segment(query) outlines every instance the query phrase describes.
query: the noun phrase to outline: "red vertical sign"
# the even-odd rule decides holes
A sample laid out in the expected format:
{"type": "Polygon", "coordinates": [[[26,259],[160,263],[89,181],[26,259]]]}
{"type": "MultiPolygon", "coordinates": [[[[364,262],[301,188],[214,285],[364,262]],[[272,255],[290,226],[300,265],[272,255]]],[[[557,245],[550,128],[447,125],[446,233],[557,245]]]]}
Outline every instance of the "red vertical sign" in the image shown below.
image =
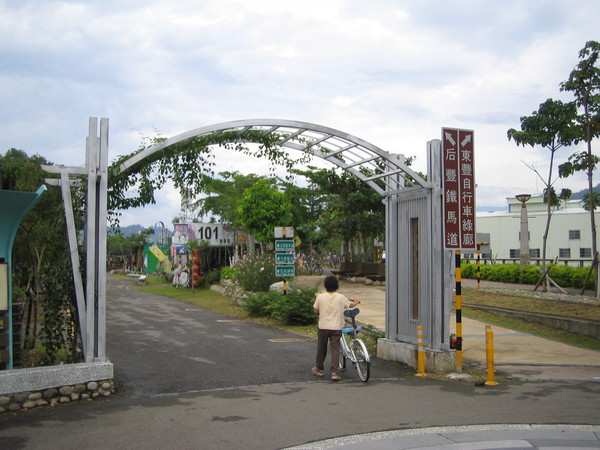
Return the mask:
{"type": "Polygon", "coordinates": [[[472,249],[476,248],[475,235],[475,193],[474,170],[474,154],[473,131],[469,130],[443,128],[442,133],[442,168],[443,204],[444,244],[446,249],[472,249]]]}

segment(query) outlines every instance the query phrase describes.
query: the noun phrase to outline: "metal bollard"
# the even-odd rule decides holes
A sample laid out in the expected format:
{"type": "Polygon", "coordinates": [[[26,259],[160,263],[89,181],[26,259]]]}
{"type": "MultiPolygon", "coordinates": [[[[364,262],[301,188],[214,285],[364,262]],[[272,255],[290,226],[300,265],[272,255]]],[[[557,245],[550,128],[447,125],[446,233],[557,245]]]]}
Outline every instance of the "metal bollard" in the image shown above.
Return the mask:
{"type": "Polygon", "coordinates": [[[487,380],[484,385],[490,385],[494,386],[500,384],[495,381],[494,359],[493,340],[493,333],[491,329],[491,325],[485,325],[486,333],[486,352],[487,374],[487,380]]]}
{"type": "Polygon", "coordinates": [[[417,328],[417,371],[416,376],[426,376],[425,369],[425,360],[424,356],[423,337],[423,327],[419,325],[417,328]]]}

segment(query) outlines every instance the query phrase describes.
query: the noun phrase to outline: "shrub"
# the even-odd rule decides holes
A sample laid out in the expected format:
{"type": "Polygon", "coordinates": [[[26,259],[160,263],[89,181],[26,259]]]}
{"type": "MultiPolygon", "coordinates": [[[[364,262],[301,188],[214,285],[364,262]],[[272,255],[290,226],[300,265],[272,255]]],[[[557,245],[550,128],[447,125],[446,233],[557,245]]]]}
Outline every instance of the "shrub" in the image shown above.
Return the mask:
{"type": "Polygon", "coordinates": [[[243,306],[245,310],[250,316],[257,317],[273,317],[278,319],[287,325],[308,325],[316,323],[317,316],[314,312],[313,306],[317,290],[314,288],[297,288],[292,286],[285,296],[282,292],[273,291],[252,293],[248,295],[244,302],[243,306]]]}
{"type": "Polygon", "coordinates": [[[217,284],[220,282],[222,271],[218,269],[216,270],[212,270],[207,273],[204,278],[205,278],[206,282],[208,285],[217,284]]]}
{"type": "Polygon", "coordinates": [[[548,274],[558,285],[563,286],[572,286],[571,268],[567,266],[562,266],[550,265],[550,268],[548,274]]]}
{"type": "Polygon", "coordinates": [[[236,279],[241,287],[246,291],[255,292],[264,292],[268,291],[271,285],[279,280],[275,275],[274,253],[263,253],[262,255],[246,256],[234,266],[236,279]]]}
{"type": "Polygon", "coordinates": [[[317,316],[314,311],[313,306],[317,290],[313,289],[293,289],[286,295],[280,294],[271,301],[269,307],[272,316],[281,320],[285,325],[308,325],[316,323],[317,316]]]}
{"type": "Polygon", "coordinates": [[[235,280],[237,276],[235,268],[227,266],[225,266],[221,268],[220,278],[223,279],[234,281],[235,280]]]}
{"type": "Polygon", "coordinates": [[[477,276],[477,269],[476,264],[471,264],[464,262],[461,265],[461,276],[465,278],[476,278],[477,276]]]}
{"type": "MultiPolygon", "coordinates": [[[[538,265],[529,265],[522,268],[517,262],[512,264],[480,265],[481,279],[485,280],[509,283],[537,284],[541,276],[538,265]]],[[[563,265],[551,265],[549,272],[550,277],[560,286],[565,287],[581,288],[589,270],[589,267],[574,267],[563,265]]],[[[467,278],[476,278],[477,274],[476,264],[465,262],[461,264],[462,277],[467,278]]],[[[595,277],[591,276],[587,288],[593,289],[595,285],[595,277]]]]}
{"type": "MultiPolygon", "coordinates": [[[[578,288],[582,288],[586,278],[587,278],[589,271],[589,267],[576,267],[572,269],[571,274],[571,278],[573,286],[578,288]]],[[[588,281],[586,288],[589,289],[595,289],[595,281],[596,279],[595,272],[593,272],[588,281]]]]}
{"type": "Polygon", "coordinates": [[[251,317],[267,317],[271,316],[270,305],[274,300],[282,294],[275,291],[265,292],[249,293],[243,302],[243,308],[251,317]]]}
{"type": "Polygon", "coordinates": [[[540,266],[533,265],[529,265],[521,268],[520,279],[519,283],[526,284],[531,284],[536,285],[539,280],[541,273],[536,269],[540,266]]]}

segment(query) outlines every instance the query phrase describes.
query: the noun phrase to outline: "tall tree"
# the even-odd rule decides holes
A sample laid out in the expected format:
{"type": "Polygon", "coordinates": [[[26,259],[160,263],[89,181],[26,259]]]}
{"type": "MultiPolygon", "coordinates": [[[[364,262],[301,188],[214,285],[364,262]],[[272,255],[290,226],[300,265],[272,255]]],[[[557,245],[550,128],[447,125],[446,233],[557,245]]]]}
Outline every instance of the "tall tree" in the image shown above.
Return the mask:
{"type": "Polygon", "coordinates": [[[318,227],[322,230],[323,235],[330,239],[336,236],[341,238],[346,247],[341,252],[348,258],[353,260],[356,256],[353,247],[362,248],[360,257],[367,259],[374,248],[370,243],[376,238],[382,238],[385,231],[385,208],[380,195],[358,178],[347,172],[338,173],[335,169],[324,169],[318,170],[314,169],[299,172],[312,182],[323,194],[322,200],[324,208],[317,222],[318,227]],[[358,246],[351,243],[359,242],[358,246]]]}
{"type": "Polygon", "coordinates": [[[265,179],[261,179],[255,183],[252,187],[246,190],[238,204],[237,209],[238,215],[240,222],[246,231],[253,234],[260,243],[270,243],[273,239],[274,227],[281,226],[288,226],[293,225],[292,220],[291,205],[284,193],[279,191],[271,182],[265,179]]]}
{"type": "Polygon", "coordinates": [[[219,220],[223,223],[230,223],[236,226],[240,226],[238,214],[237,206],[244,192],[255,184],[261,177],[255,174],[244,175],[236,171],[232,172],[227,171],[220,172],[218,177],[209,177],[207,174],[204,178],[205,182],[204,189],[207,195],[203,198],[197,199],[193,206],[198,209],[195,211],[198,216],[211,215],[211,221],[219,220]]]}
{"type": "MultiPolygon", "coordinates": [[[[548,290],[549,284],[546,272],[546,255],[547,241],[553,209],[556,205],[557,201],[553,185],[553,175],[555,152],[562,147],[570,145],[577,139],[577,132],[575,124],[575,120],[577,113],[575,104],[548,99],[540,105],[538,110],[533,112],[531,116],[521,116],[521,130],[509,129],[507,135],[509,140],[514,140],[516,144],[524,146],[529,145],[533,147],[537,145],[550,150],[550,158],[548,174],[546,180],[536,171],[537,175],[541,178],[545,185],[544,194],[544,200],[547,204],[547,219],[543,238],[542,261],[542,270],[545,283],[543,289],[548,290]]],[[[566,197],[567,192],[563,192],[560,197],[566,197]]]]}
{"type": "Polygon", "coordinates": [[[580,61],[571,73],[568,80],[561,84],[561,90],[573,92],[577,106],[584,111],[577,118],[580,127],[581,137],[586,143],[586,150],[572,155],[568,162],[560,166],[560,174],[565,177],[579,171],[586,172],[588,183],[588,197],[592,238],[593,269],[596,269],[597,276],[596,289],[596,297],[600,296],[600,275],[598,270],[598,255],[595,216],[595,211],[598,205],[593,190],[593,171],[599,161],[598,157],[592,154],[592,140],[600,136],[600,67],[598,67],[598,59],[600,51],[600,43],[593,41],[588,41],[585,46],[579,53],[580,61]]]}
{"type": "MultiPolygon", "coordinates": [[[[288,181],[280,180],[280,183],[288,199],[292,205],[292,211],[294,227],[294,234],[299,238],[302,243],[300,246],[301,249],[312,254],[314,249],[320,255],[324,242],[323,235],[320,231],[318,223],[325,207],[324,198],[324,193],[313,183],[309,181],[308,186],[301,186],[288,181]]],[[[301,171],[297,170],[291,171],[296,175],[301,175],[301,171]]]]}

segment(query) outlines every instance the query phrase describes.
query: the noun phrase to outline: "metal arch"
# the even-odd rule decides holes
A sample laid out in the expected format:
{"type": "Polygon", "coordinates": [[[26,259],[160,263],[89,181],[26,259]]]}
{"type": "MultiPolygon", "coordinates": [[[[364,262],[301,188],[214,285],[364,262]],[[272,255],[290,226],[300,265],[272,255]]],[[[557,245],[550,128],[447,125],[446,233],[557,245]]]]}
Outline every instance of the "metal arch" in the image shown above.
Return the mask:
{"type": "Polygon", "coordinates": [[[148,147],[125,161],[118,167],[117,173],[123,172],[150,156],[174,144],[201,136],[211,135],[216,136],[226,132],[231,132],[242,140],[245,131],[263,131],[263,136],[274,134],[281,135],[280,146],[304,152],[324,159],[353,174],[369,185],[383,196],[389,196],[404,189],[407,181],[422,187],[431,187],[429,183],[404,163],[403,158],[389,153],[370,143],[347,133],[327,127],[306,122],[274,119],[251,119],[221,123],[199,128],[185,132],[148,147]]]}

